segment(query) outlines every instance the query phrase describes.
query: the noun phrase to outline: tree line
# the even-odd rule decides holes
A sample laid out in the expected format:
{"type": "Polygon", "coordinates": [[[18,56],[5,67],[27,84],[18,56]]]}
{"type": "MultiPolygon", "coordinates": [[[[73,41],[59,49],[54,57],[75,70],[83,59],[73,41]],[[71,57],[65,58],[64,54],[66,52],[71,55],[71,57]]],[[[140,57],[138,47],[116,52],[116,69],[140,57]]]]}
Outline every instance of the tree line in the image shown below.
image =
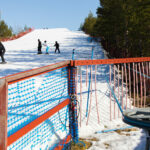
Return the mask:
{"type": "Polygon", "coordinates": [[[30,28],[25,25],[24,28],[19,28],[15,30],[17,31],[14,31],[12,27],[7,25],[4,20],[1,20],[0,18],[0,40],[3,39],[8,38],[21,32],[25,31],[29,29],[30,28]]]}
{"type": "Polygon", "coordinates": [[[109,56],[113,58],[128,57],[141,57],[150,56],[150,0],[99,0],[100,2],[100,7],[97,8],[97,15],[95,18],[91,12],[89,13],[88,17],[86,17],[83,24],[82,23],[80,29],[91,36],[96,38],[100,38],[101,39],[101,43],[106,51],[108,52],[109,56]]]}
{"type": "Polygon", "coordinates": [[[0,39],[7,38],[12,36],[12,29],[10,26],[9,28],[7,24],[6,24],[4,20],[0,20],[0,39]]]}

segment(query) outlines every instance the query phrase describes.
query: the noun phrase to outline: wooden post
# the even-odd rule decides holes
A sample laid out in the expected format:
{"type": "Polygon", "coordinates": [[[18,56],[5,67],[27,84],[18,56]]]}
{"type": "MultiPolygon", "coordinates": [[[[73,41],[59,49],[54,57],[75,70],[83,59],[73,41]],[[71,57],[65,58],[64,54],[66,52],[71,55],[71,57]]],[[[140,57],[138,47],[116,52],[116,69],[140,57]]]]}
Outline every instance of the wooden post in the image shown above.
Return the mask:
{"type": "Polygon", "coordinates": [[[7,115],[8,99],[8,84],[6,80],[7,79],[0,79],[0,150],[7,150],[7,115]]]}

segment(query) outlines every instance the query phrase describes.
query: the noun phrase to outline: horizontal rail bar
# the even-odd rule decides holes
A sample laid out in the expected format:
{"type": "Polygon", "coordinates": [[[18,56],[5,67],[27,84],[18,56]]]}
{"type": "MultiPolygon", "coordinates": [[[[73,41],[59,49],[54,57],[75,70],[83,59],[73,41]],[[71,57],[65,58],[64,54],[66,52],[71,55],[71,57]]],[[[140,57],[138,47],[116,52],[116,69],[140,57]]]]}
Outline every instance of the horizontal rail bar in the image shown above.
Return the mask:
{"type": "Polygon", "coordinates": [[[108,64],[115,64],[126,63],[141,62],[145,62],[150,61],[150,57],[141,57],[137,58],[128,58],[114,59],[107,59],[93,60],[79,60],[71,61],[71,66],[78,66],[89,65],[93,65],[108,64]]]}
{"type": "Polygon", "coordinates": [[[144,57],[140,58],[132,58],[116,59],[108,59],[92,60],[81,60],[69,61],[71,60],[61,62],[59,63],[54,64],[42,67],[33,69],[32,70],[28,70],[23,72],[17,73],[13,75],[8,75],[10,76],[2,77],[5,78],[7,80],[8,84],[10,84],[26,79],[30,78],[34,76],[40,75],[44,73],[46,73],[50,71],[65,67],[70,65],[73,66],[91,65],[106,64],[115,64],[124,63],[141,62],[150,61],[150,57],[144,57]]]}
{"type": "Polygon", "coordinates": [[[65,61],[58,63],[42,67],[33,69],[32,70],[28,70],[23,72],[18,73],[4,77],[7,81],[9,83],[7,84],[12,84],[19,81],[30,78],[34,76],[37,76],[48,72],[51,71],[61,68],[65,67],[69,65],[70,65],[70,61],[65,61]]]}
{"type": "Polygon", "coordinates": [[[26,134],[33,129],[46,120],[60,110],[66,106],[70,103],[70,99],[66,99],[66,100],[60,103],[60,104],[48,111],[44,114],[42,115],[38,118],[33,121],[27,125],[25,126],[21,129],[12,135],[7,138],[7,146],[11,145],[13,143],[26,134]]]}
{"type": "Polygon", "coordinates": [[[70,134],[58,144],[59,145],[52,150],[62,150],[64,148],[65,144],[69,143],[71,139],[71,135],[70,134]]]}

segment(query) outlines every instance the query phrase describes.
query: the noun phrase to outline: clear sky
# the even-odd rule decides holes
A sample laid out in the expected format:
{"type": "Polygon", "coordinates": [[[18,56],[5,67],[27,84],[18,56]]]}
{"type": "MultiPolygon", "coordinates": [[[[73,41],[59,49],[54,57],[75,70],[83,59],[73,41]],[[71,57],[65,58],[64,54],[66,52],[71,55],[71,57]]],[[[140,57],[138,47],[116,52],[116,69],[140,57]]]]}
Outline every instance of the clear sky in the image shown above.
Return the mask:
{"type": "Polygon", "coordinates": [[[1,0],[0,4],[1,18],[2,19],[10,26],[15,27],[24,27],[26,24],[28,27],[41,28],[46,28],[44,27],[53,28],[67,28],[71,30],[77,30],[81,26],[80,25],[88,15],[90,11],[92,12],[95,17],[96,15],[96,10],[100,5],[99,0],[1,0]]]}

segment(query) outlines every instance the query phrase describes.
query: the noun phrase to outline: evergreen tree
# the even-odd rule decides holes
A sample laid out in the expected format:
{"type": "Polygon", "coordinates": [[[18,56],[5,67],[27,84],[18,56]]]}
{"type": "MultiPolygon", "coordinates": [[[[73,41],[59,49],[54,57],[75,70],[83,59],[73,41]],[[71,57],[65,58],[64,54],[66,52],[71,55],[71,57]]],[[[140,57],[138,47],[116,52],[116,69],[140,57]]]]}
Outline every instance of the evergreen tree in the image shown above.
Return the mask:
{"type": "Polygon", "coordinates": [[[91,12],[90,12],[88,16],[89,17],[86,17],[83,25],[81,25],[80,29],[81,27],[81,31],[82,30],[86,33],[92,35],[90,36],[94,36],[94,34],[95,30],[94,32],[94,26],[96,22],[96,16],[95,18],[91,12]]]}
{"type": "Polygon", "coordinates": [[[24,30],[22,31],[26,31],[30,29],[30,26],[29,28],[26,24],[24,27],[24,30]]]}
{"type": "Polygon", "coordinates": [[[97,18],[93,17],[94,16],[90,13],[84,22],[81,29],[86,33],[90,34],[92,36],[100,37],[101,39],[102,44],[104,47],[109,53],[111,57],[133,57],[146,56],[150,56],[150,49],[149,51],[150,45],[150,1],[148,0],[100,0],[100,6],[97,10],[97,18]]]}
{"type": "Polygon", "coordinates": [[[9,26],[2,20],[0,22],[0,38],[4,38],[12,36],[12,31],[11,27],[7,27],[9,26]]]}

